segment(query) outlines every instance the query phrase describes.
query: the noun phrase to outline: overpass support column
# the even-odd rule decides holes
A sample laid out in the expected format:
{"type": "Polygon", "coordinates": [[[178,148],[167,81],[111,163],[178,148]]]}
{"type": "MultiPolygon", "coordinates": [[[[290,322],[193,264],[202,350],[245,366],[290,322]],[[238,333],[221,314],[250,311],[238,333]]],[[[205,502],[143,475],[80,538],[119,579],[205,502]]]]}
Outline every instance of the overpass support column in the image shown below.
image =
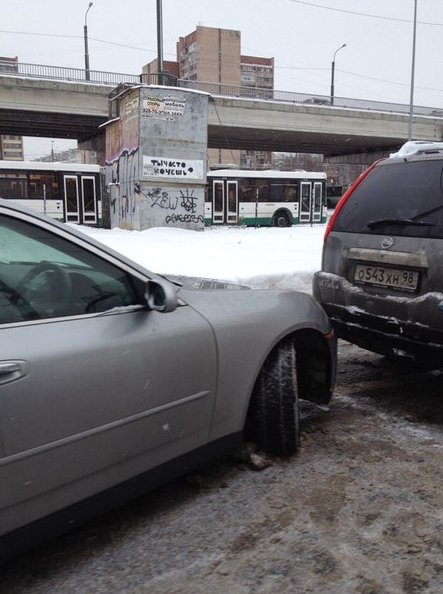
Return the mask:
{"type": "Polygon", "coordinates": [[[78,147],[80,150],[91,151],[96,153],[96,163],[100,165],[104,165],[105,161],[105,157],[106,139],[105,133],[104,132],[99,135],[87,140],[78,142],[78,147]]]}
{"type": "Polygon", "coordinates": [[[368,152],[364,153],[350,154],[335,156],[325,156],[324,161],[326,163],[337,164],[356,165],[369,166],[375,161],[382,158],[388,157],[395,150],[391,149],[386,151],[368,152]]]}
{"type": "Polygon", "coordinates": [[[382,158],[388,157],[391,151],[380,151],[378,152],[362,153],[328,157],[324,156],[324,169],[327,174],[327,177],[329,186],[341,186],[344,190],[351,185],[359,176],[366,169],[375,161],[382,158]]]}

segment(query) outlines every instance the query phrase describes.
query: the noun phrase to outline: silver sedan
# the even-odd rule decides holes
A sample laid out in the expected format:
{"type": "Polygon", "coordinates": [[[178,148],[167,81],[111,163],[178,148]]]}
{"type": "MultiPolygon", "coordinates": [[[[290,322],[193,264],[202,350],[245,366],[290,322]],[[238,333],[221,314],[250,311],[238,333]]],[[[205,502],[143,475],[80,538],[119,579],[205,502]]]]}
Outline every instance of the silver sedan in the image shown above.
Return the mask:
{"type": "Polygon", "coordinates": [[[336,344],[327,315],[311,297],[303,293],[260,290],[196,278],[167,278],[156,275],[71,228],[24,210],[7,200],[0,200],[0,551],[1,561],[51,536],[67,530],[94,516],[190,469],[238,447],[242,439],[251,439],[265,451],[288,457],[297,449],[299,441],[299,398],[327,404],[335,383],[336,344]]]}

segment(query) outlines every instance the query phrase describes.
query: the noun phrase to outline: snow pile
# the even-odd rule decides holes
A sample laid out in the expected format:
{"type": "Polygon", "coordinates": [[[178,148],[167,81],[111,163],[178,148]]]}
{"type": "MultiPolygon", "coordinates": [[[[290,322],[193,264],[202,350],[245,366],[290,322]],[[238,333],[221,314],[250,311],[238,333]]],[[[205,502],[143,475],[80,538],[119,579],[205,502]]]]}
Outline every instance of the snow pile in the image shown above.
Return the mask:
{"type": "Polygon", "coordinates": [[[325,225],[317,224],[312,226],[299,225],[288,228],[260,228],[218,227],[208,228],[201,232],[174,228],[154,228],[142,231],[111,230],[81,227],[82,231],[154,272],[166,274],[176,274],[221,279],[250,285],[254,287],[297,290],[311,293],[312,274],[321,268],[321,255],[325,225]]]}

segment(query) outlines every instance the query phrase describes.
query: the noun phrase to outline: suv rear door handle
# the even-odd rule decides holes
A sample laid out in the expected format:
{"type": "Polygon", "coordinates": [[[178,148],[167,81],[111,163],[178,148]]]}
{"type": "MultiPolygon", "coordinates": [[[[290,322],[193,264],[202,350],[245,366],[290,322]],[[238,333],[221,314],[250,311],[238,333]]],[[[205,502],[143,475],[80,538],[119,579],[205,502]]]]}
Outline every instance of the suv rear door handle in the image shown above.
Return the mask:
{"type": "Polygon", "coordinates": [[[21,378],[27,375],[28,367],[26,361],[14,360],[9,361],[0,361],[0,385],[12,382],[21,378]]]}

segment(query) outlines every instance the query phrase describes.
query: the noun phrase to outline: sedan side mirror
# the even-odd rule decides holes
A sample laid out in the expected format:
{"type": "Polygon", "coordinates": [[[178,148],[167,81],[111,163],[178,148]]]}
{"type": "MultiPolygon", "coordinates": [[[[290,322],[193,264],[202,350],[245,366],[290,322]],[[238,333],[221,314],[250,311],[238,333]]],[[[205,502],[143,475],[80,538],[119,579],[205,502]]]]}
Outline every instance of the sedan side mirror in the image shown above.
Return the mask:
{"type": "Polygon", "coordinates": [[[145,293],[145,298],[149,309],[160,312],[165,313],[174,311],[178,304],[178,298],[174,287],[170,282],[159,280],[151,280],[147,282],[145,293]]]}

